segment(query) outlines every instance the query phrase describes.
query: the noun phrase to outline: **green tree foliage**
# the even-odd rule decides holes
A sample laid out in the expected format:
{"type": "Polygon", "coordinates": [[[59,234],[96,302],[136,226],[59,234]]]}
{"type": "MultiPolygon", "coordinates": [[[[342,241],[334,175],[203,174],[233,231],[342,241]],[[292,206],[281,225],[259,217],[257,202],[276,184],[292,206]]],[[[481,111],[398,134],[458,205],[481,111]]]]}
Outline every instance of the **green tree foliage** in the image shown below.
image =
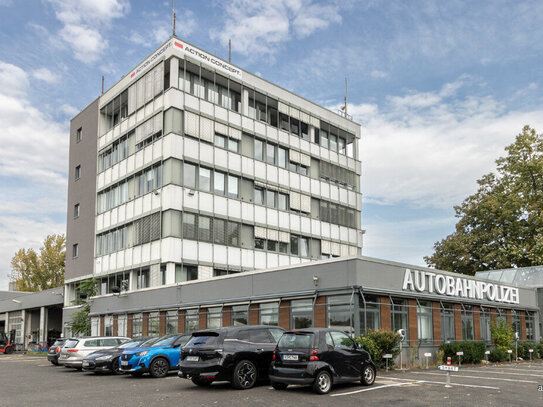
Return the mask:
{"type": "Polygon", "coordinates": [[[389,360],[389,367],[393,366],[394,359],[399,355],[399,345],[401,337],[398,333],[385,329],[380,329],[376,330],[370,330],[366,336],[361,336],[355,339],[371,356],[373,361],[377,367],[381,367],[385,366],[385,360],[381,357],[385,354],[392,354],[392,359],[389,360]]]}
{"type": "Polygon", "coordinates": [[[10,281],[15,283],[18,291],[34,292],[56,287],[62,286],[64,283],[65,259],[66,255],[65,248],[65,239],[64,235],[57,235],[53,234],[46,237],[38,253],[33,249],[21,249],[16,252],[11,261],[11,270],[10,281]]]}
{"type": "Polygon", "coordinates": [[[72,320],[71,324],[72,332],[75,335],[87,336],[91,334],[91,324],[89,316],[90,310],[90,305],[88,300],[97,293],[98,283],[97,279],[88,279],[81,282],[76,290],[78,294],[75,301],[75,305],[83,305],[83,307],[77,312],[72,315],[72,320]]]}
{"type": "Polygon", "coordinates": [[[511,328],[503,318],[498,318],[497,323],[491,323],[490,328],[493,342],[496,347],[506,351],[510,349],[515,336],[511,328]]]}
{"type": "Polygon", "coordinates": [[[479,188],[477,192],[465,199],[461,205],[455,207],[456,216],[459,220],[455,232],[434,245],[434,255],[424,258],[428,265],[441,269],[470,275],[474,275],[476,271],[529,266],[543,264],[543,135],[526,125],[513,143],[505,148],[507,155],[496,160],[497,168],[496,174],[490,173],[478,180],[479,188]]]}

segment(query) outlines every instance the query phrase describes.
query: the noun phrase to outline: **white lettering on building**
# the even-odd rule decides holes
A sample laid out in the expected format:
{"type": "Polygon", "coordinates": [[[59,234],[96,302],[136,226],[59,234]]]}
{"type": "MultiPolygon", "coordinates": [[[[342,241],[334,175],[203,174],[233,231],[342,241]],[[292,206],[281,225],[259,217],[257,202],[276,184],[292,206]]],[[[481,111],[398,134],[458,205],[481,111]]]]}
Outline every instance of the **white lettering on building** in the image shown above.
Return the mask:
{"type": "Polygon", "coordinates": [[[490,283],[459,277],[439,274],[427,271],[423,271],[407,269],[405,271],[402,289],[410,291],[434,293],[455,297],[490,301],[517,304],[519,303],[519,292],[517,288],[490,283]]]}

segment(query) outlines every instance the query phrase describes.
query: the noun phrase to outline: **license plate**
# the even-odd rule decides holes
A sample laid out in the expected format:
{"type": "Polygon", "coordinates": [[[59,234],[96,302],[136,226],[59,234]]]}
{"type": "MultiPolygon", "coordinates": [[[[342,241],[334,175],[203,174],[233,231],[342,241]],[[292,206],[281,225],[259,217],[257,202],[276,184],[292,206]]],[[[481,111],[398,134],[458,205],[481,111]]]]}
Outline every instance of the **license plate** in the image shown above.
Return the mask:
{"type": "Polygon", "coordinates": [[[282,355],[282,359],[286,361],[298,361],[299,358],[298,355],[282,355]]]}
{"type": "Polygon", "coordinates": [[[199,357],[197,356],[187,356],[185,359],[186,361],[191,362],[195,362],[199,361],[199,357]]]}
{"type": "Polygon", "coordinates": [[[121,361],[121,366],[128,366],[128,361],[121,361]]]}
{"type": "Polygon", "coordinates": [[[89,362],[83,362],[82,365],[83,367],[87,367],[91,365],[90,364],[89,362]]]}
{"type": "Polygon", "coordinates": [[[68,357],[68,355],[60,355],[60,358],[64,358],[63,359],[68,357]]]}

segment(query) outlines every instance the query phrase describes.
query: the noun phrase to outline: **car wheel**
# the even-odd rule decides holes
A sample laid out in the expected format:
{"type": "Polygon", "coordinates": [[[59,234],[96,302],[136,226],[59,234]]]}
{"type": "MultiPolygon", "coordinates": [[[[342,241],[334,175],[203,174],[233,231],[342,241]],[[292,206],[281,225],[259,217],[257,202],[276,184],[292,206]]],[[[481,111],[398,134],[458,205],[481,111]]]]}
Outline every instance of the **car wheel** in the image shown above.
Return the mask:
{"type": "Polygon", "coordinates": [[[361,380],[362,385],[369,386],[373,384],[376,376],[374,367],[370,365],[366,365],[363,369],[362,373],[361,380]]]}
{"type": "Polygon", "coordinates": [[[51,361],[52,364],[56,366],[59,366],[58,362],[54,361],[51,361]]]}
{"type": "Polygon", "coordinates": [[[242,360],[235,366],[234,370],[233,379],[232,383],[235,388],[244,390],[252,387],[255,385],[257,378],[257,372],[256,367],[254,363],[248,360],[242,360]]]}
{"type": "Polygon", "coordinates": [[[272,386],[275,390],[285,390],[288,386],[288,384],[284,383],[275,382],[271,382],[272,386]]]}
{"type": "Polygon", "coordinates": [[[111,368],[113,373],[119,375],[123,373],[120,370],[119,362],[119,358],[115,358],[111,363],[111,368]]]}
{"type": "Polygon", "coordinates": [[[13,347],[11,346],[7,347],[5,349],[5,354],[9,354],[13,353],[13,347]]]}
{"type": "Polygon", "coordinates": [[[320,371],[316,377],[313,384],[313,390],[318,394],[325,394],[329,392],[331,388],[332,384],[332,378],[330,374],[326,371],[320,371]]]}
{"type": "Polygon", "coordinates": [[[169,364],[167,360],[161,357],[154,359],[151,363],[149,370],[150,371],[150,375],[155,378],[161,378],[166,376],[169,370],[169,364]]]}
{"type": "Polygon", "coordinates": [[[208,379],[197,378],[193,378],[191,379],[194,384],[201,387],[206,387],[211,385],[213,381],[214,380],[208,379]]]}

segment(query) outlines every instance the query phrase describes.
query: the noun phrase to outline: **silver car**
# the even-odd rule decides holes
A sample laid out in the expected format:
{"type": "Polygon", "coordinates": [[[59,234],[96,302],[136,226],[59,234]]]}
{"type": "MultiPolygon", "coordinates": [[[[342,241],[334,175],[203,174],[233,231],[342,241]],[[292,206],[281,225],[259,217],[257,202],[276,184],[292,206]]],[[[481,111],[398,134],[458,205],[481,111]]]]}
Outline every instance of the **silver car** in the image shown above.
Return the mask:
{"type": "Polygon", "coordinates": [[[95,337],[69,338],[61,349],[58,364],[67,367],[72,367],[81,370],[83,359],[91,353],[100,350],[112,348],[116,347],[130,340],[130,338],[124,337],[95,337]]]}

